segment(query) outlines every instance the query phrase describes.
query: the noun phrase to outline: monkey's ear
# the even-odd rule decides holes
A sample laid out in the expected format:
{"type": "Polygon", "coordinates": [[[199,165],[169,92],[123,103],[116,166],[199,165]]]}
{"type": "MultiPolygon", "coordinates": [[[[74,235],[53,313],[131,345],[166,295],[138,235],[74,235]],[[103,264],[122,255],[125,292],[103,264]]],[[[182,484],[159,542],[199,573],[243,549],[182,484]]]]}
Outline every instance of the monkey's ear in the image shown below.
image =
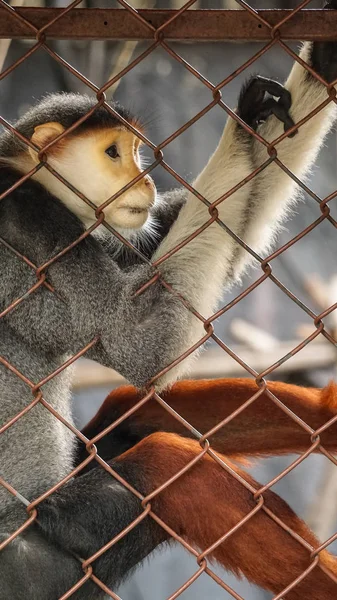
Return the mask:
{"type": "MultiPolygon", "coordinates": [[[[37,147],[42,148],[51,142],[61,134],[65,129],[60,123],[56,122],[49,122],[43,125],[39,125],[34,128],[34,132],[31,138],[32,143],[36,145],[37,147]]],[[[29,147],[29,152],[31,156],[36,163],[37,160],[37,153],[33,149],[29,147]]]]}

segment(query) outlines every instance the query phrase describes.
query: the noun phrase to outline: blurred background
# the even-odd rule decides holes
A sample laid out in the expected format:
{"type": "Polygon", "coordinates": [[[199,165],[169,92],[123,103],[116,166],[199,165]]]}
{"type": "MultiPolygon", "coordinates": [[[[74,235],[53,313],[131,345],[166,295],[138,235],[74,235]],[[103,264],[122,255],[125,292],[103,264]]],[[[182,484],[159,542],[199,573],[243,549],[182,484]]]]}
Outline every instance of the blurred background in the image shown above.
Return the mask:
{"type": "MultiPolygon", "coordinates": [[[[260,372],[278,360],[314,331],[313,321],[273,283],[267,280],[215,323],[217,335],[253,368],[260,372]]],[[[155,143],[161,142],[212,101],[209,89],[159,47],[107,93],[140,116],[145,125],[148,137],[155,143]]],[[[272,262],[273,272],[298,298],[318,314],[337,300],[336,230],[326,219],[307,236],[272,262]]],[[[301,516],[307,519],[322,541],[337,530],[337,511],[336,507],[337,475],[326,458],[310,457],[273,487],[301,516]]],[[[40,49],[0,83],[0,114],[12,123],[45,93],[56,91],[74,91],[92,93],[80,81],[40,49]]],[[[155,552],[117,592],[123,600],[165,600],[197,570],[194,558],[176,545],[155,552]]],[[[147,48],[148,43],[91,41],[48,41],[49,46],[99,87],[147,48]]],[[[188,181],[192,181],[204,165],[219,140],[226,121],[226,114],[218,105],[165,148],[165,161],[188,181]]],[[[172,48],[213,83],[217,84],[259,50],[262,45],[255,43],[170,43],[172,48]]],[[[336,375],[336,350],[321,336],[269,377],[305,385],[323,386],[336,375]]],[[[123,381],[117,374],[87,361],[79,361],[74,388],[74,416],[79,427],[83,426],[96,411],[108,393],[123,381]]],[[[284,81],[291,67],[291,59],[282,49],[275,47],[222,90],[224,101],[233,109],[242,83],[253,72],[284,81]]],[[[322,198],[336,190],[336,132],[332,131],[328,138],[309,181],[309,187],[322,198]]],[[[195,366],[193,377],[247,376],[246,372],[222,350],[210,343],[195,366]]],[[[311,197],[303,195],[303,200],[278,237],[277,247],[285,243],[320,216],[319,206],[311,197]]],[[[179,597],[183,600],[226,600],[231,597],[204,573],[179,597]]],[[[294,456],[258,461],[251,470],[257,480],[265,484],[293,461],[294,456]]],[[[32,41],[0,41],[0,70],[15,62],[32,45],[32,41]]],[[[269,599],[271,595],[217,569],[222,578],[246,600],[269,599]]],[[[181,8],[183,0],[141,1],[131,0],[135,8],[181,8]]],[[[176,187],[176,181],[160,166],[152,173],[159,191],[176,187]]],[[[252,269],[240,286],[236,286],[223,300],[226,304],[261,275],[260,269],[252,269]]],[[[239,8],[235,0],[199,1],[192,8],[239,8]]],[[[256,8],[295,8],[299,3],[293,1],[249,1],[256,8]]],[[[16,0],[15,5],[61,7],[69,3],[62,0],[16,0]]],[[[110,0],[86,0],[79,7],[119,7],[118,3],[110,0]]],[[[337,317],[333,314],[324,322],[331,331],[337,331],[337,317]]],[[[337,218],[336,199],[330,202],[332,215],[337,218]]],[[[309,8],[319,7],[321,2],[311,2],[309,8]]],[[[329,549],[337,552],[337,543],[329,549]]],[[[288,44],[296,50],[299,44],[288,44]]]]}

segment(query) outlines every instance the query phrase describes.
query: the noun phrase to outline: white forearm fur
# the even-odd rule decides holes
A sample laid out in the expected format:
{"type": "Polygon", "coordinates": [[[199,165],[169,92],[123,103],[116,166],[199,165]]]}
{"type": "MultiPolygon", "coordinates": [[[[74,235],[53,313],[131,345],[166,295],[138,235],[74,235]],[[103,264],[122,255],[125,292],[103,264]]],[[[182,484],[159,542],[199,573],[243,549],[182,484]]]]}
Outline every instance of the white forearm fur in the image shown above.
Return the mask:
{"type": "MultiPolygon", "coordinates": [[[[240,246],[215,222],[160,266],[163,275],[177,291],[182,293],[203,317],[208,318],[213,314],[222,296],[224,288],[238,278],[251,260],[251,255],[240,246]]],[[[272,163],[252,180],[222,202],[218,207],[220,219],[257,252],[265,251],[269,246],[276,229],[294,201],[297,184],[277,165],[272,163]]],[[[193,185],[211,204],[226,193],[268,159],[267,148],[256,139],[250,139],[233,119],[229,118],[217,149],[193,185]]],[[[278,157],[300,180],[307,174],[317,155],[320,147],[335,118],[336,107],[332,102],[300,128],[299,133],[292,138],[285,138],[277,147],[278,157]]],[[[296,124],[327,98],[326,88],[309,76],[302,66],[295,62],[286,84],[292,96],[291,115],[296,124]]],[[[205,223],[210,217],[207,207],[190,192],[180,215],[154,256],[155,260],[177,245],[205,223]]],[[[259,129],[259,134],[268,141],[272,141],[283,133],[283,124],[273,115],[259,129]]],[[[182,332],[186,349],[198,341],[204,334],[202,323],[192,316],[196,326],[189,328],[190,336],[186,331],[182,332]]],[[[165,384],[186,372],[189,358],[165,376],[165,384]]],[[[301,53],[302,59],[307,60],[310,52],[310,44],[304,44],[301,53]]]]}

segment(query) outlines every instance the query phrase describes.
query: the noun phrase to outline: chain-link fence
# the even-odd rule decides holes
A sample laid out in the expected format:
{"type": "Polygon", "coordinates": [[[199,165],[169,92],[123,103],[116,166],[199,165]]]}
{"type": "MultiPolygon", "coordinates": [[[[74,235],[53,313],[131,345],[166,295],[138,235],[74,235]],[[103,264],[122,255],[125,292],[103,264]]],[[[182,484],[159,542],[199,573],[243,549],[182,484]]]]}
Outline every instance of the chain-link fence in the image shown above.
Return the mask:
{"type": "MultiPolygon", "coordinates": [[[[197,571],[168,600],[179,597],[202,573],[206,573],[234,598],[244,599],[215,573],[209,562],[216,549],[245,527],[258,513],[262,513],[307,551],[307,566],[291,583],[287,582],[273,600],[288,597],[307,576],[320,570],[337,584],[337,574],[319,560],[327,546],[337,538],[336,534],[315,548],[271,510],[264,498],[276,483],[314,452],[320,452],[336,465],[336,458],[321,444],[321,437],[337,420],[337,415],[315,430],[285,405],[265,379],[276,372],[279,367],[321,336],[336,347],[336,340],[325,324],[325,320],[337,307],[337,302],[317,315],[289,290],[273,272],[273,260],[282,255],[325,221],[336,229],[337,223],[330,210],[336,191],[322,198],[294,175],[278,156],[278,145],[291,133],[300,128],[335,99],[334,82],[329,84],[294,52],[288,44],[289,40],[333,40],[336,36],[337,15],[318,10],[304,11],[310,0],[301,1],[293,10],[275,11],[257,11],[245,2],[237,0],[238,11],[195,9],[196,0],[190,0],[178,10],[138,10],[122,0],[118,0],[119,9],[80,9],[81,0],[76,0],[64,8],[13,7],[0,0],[0,34],[1,38],[36,39],[35,43],[17,60],[1,72],[0,79],[4,79],[37,51],[43,50],[85,85],[97,101],[90,111],[41,150],[0,116],[0,124],[26,146],[38,151],[38,163],[0,196],[0,202],[44,167],[95,212],[96,222],[73,242],[43,264],[36,264],[2,237],[0,243],[35,272],[37,281],[19,297],[15,298],[0,314],[1,318],[7,317],[43,287],[53,294],[58,292],[48,280],[48,269],[103,225],[146,264],[150,262],[142,252],[104,221],[106,209],[123,194],[158,167],[162,168],[182,186],[208,207],[209,219],[204,226],[150,265],[154,270],[154,276],[136,292],[137,297],[158,281],[204,325],[205,334],[197,343],[151,379],[146,392],[129,410],[90,439],[82,433],[44,398],[43,387],[99,343],[99,333],[70,358],[38,381],[32,379],[4,356],[0,356],[1,364],[30,388],[33,400],[1,427],[1,433],[7,431],[39,405],[72,432],[85,445],[88,456],[56,484],[29,503],[27,521],[2,541],[1,548],[7,547],[38,520],[39,505],[82,471],[90,462],[95,462],[139,499],[142,509],[140,515],[116,536],[91,556],[79,559],[85,575],[61,597],[69,598],[90,580],[112,598],[119,599],[117,594],[95,575],[95,561],[126,536],[146,518],[150,517],[196,558],[197,571]],[[142,141],[153,154],[153,161],[142,173],[98,207],[48,164],[48,151],[70,134],[102,107],[142,141]],[[244,123],[222,98],[222,90],[272,48],[279,48],[300,64],[327,89],[326,100],[285,133],[269,143],[244,123]],[[247,132],[268,149],[268,159],[254,170],[239,184],[211,204],[165,161],[165,148],[216,106],[221,108],[247,132]],[[143,132],[123,118],[106,100],[106,93],[127,74],[159,47],[210,91],[210,103],[159,144],[153,143],[143,132]],[[200,444],[200,451],[176,473],[145,497],[99,456],[96,445],[149,401],[158,403],[200,444]],[[261,257],[219,219],[218,206],[272,163],[280,169],[317,203],[320,214],[312,223],[266,258],[261,257]],[[202,315],[163,278],[160,268],[163,263],[215,222],[258,262],[263,273],[234,299],[211,316],[202,315]],[[235,411],[203,434],[171,407],[155,389],[155,382],[209,339],[241,366],[256,384],[256,392],[235,411]],[[177,480],[186,476],[205,455],[237,485],[248,491],[254,506],[244,517],[206,548],[199,551],[185,540],[184,535],[174,530],[153,508],[154,501],[177,480]],[[267,280],[275,285],[312,321],[312,332],[287,354],[259,372],[253,369],[214,332],[214,322],[267,280]],[[212,436],[257,402],[262,395],[266,398],[308,435],[308,448],[290,465],[263,487],[254,487],[239,470],[212,448],[212,436]],[[152,43],[99,88],[50,47],[51,39],[95,39],[146,40],[152,43]],[[265,46],[220,83],[212,83],[171,47],[170,40],[191,41],[217,41],[224,40],[263,41],[265,46]]],[[[19,489],[14,489],[9,481],[1,480],[3,487],[22,502],[26,502],[19,489]]],[[[246,572],[241,564],[237,564],[234,570],[246,572]]],[[[213,508],[211,504],[206,509],[211,513],[213,508]]]]}

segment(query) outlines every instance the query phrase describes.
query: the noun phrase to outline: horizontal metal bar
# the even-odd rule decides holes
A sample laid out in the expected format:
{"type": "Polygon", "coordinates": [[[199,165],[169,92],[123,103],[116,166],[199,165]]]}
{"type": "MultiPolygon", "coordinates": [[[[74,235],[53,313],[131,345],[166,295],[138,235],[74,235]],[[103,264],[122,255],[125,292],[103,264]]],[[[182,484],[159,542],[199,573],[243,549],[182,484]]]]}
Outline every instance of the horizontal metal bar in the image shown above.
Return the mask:
{"type": "MultiPolygon", "coordinates": [[[[271,36],[270,29],[256,19],[247,10],[208,10],[189,10],[183,13],[164,29],[164,37],[169,40],[204,41],[269,41],[271,36]]],[[[126,9],[84,9],[74,8],[49,27],[46,31],[47,38],[62,39],[72,39],[149,40],[153,39],[153,32],[126,9]]],[[[280,33],[283,40],[337,40],[337,11],[317,9],[299,11],[280,27],[280,33]]],[[[31,29],[0,5],[0,38],[35,38],[31,29]]],[[[62,12],[62,9],[49,8],[22,7],[14,9],[38,29],[45,26],[62,12]]],[[[156,28],[160,27],[178,11],[147,9],[138,11],[140,15],[156,28]]],[[[290,10],[258,10],[258,14],[274,27],[293,11],[290,10]]]]}

